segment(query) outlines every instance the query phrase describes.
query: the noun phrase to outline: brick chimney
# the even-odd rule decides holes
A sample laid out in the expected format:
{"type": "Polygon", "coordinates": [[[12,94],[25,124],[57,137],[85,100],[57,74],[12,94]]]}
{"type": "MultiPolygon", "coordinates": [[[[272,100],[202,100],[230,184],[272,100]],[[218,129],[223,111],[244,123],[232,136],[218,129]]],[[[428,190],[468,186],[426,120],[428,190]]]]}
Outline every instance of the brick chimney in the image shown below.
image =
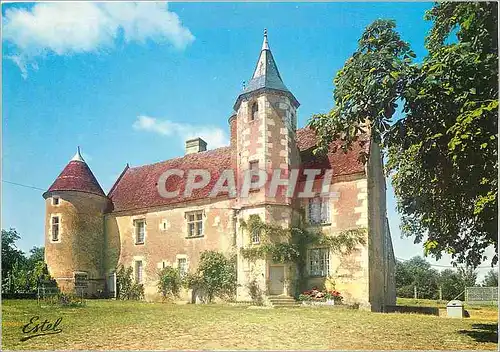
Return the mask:
{"type": "Polygon", "coordinates": [[[194,138],[196,139],[191,139],[186,141],[186,150],[185,154],[199,153],[200,152],[206,151],[207,144],[203,139],[199,138],[194,138]]]}

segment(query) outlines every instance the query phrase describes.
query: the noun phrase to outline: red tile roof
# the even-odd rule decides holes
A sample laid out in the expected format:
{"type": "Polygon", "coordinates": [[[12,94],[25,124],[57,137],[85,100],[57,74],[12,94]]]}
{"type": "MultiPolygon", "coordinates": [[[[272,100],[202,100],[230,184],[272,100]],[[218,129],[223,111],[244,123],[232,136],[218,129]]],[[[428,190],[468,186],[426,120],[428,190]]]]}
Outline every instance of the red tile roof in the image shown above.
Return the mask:
{"type": "MultiPolygon", "coordinates": [[[[147,208],[202,199],[207,197],[224,169],[234,169],[234,159],[236,155],[234,149],[230,147],[223,147],[217,149],[195,153],[153,164],[125,169],[110,191],[108,195],[112,202],[114,208],[109,211],[121,211],[147,208]],[[194,190],[191,197],[185,198],[183,194],[185,187],[187,171],[194,169],[204,169],[210,171],[211,179],[208,185],[201,189],[194,190]],[[167,191],[179,190],[179,196],[172,198],[162,198],[158,192],[157,185],[160,175],[169,169],[179,169],[185,171],[184,177],[171,176],[166,186],[167,191]]],[[[346,153],[339,149],[335,152],[331,152],[325,157],[313,156],[310,152],[316,143],[314,131],[308,128],[297,129],[298,146],[303,159],[303,168],[333,168],[333,176],[352,174],[364,172],[364,165],[357,160],[361,149],[357,144],[352,149],[346,153]]]]}
{"type": "Polygon", "coordinates": [[[184,156],[153,164],[130,168],[126,169],[121,177],[113,187],[108,195],[114,205],[112,211],[117,211],[146,208],[195,200],[204,198],[208,196],[213,186],[218,179],[223,170],[233,168],[232,160],[233,156],[233,150],[230,146],[197,153],[189,154],[184,156]],[[209,171],[211,175],[211,179],[208,185],[201,189],[193,190],[192,196],[188,198],[183,196],[186,181],[187,171],[194,169],[204,169],[209,171]],[[167,191],[171,191],[180,190],[178,198],[163,198],[159,193],[157,189],[157,185],[160,175],[169,169],[179,169],[185,171],[184,177],[180,178],[176,176],[169,177],[166,187],[167,191]]]}
{"type": "Polygon", "coordinates": [[[105,197],[105,195],[97,180],[88,166],[85,162],[72,160],[66,166],[50,187],[47,192],[44,193],[44,198],[49,192],[58,191],[79,191],[99,195],[105,197]]]}
{"type": "MultiPolygon", "coordinates": [[[[316,145],[316,138],[314,130],[307,127],[297,130],[297,142],[302,158],[301,168],[318,169],[333,169],[333,176],[347,175],[364,172],[364,164],[359,161],[360,152],[364,149],[358,143],[354,143],[351,148],[351,149],[345,152],[340,148],[340,142],[334,142],[330,145],[329,152],[325,156],[313,155],[312,151],[316,145]],[[333,152],[335,145],[338,149],[333,152]]],[[[369,142],[364,145],[365,152],[369,153],[369,142]]],[[[363,138],[362,140],[368,141],[368,138],[363,138]]]]}

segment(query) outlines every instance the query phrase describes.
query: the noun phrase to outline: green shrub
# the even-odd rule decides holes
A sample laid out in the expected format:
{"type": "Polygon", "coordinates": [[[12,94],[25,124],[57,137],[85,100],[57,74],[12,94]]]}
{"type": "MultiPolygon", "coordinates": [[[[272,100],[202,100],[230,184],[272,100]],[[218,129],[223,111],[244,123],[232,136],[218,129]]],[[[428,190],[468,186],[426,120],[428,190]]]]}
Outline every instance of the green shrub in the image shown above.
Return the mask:
{"type": "Polygon", "coordinates": [[[126,268],[122,265],[116,270],[117,293],[117,297],[122,300],[140,300],[144,298],[144,289],[143,285],[138,283],[134,282],[133,275],[133,268],[131,267],[126,268]]]}
{"type": "Polygon", "coordinates": [[[263,298],[262,293],[263,293],[260,287],[255,279],[254,279],[248,283],[247,287],[249,291],[250,296],[253,302],[258,305],[262,305],[263,303],[263,298]]]}
{"type": "Polygon", "coordinates": [[[215,297],[226,299],[230,299],[234,297],[236,293],[237,282],[236,263],[236,258],[227,259],[223,254],[215,251],[205,251],[201,254],[199,266],[195,274],[187,275],[184,280],[185,286],[189,288],[202,293],[207,302],[212,302],[215,297]]]}
{"type": "Polygon", "coordinates": [[[159,271],[158,292],[162,294],[163,298],[166,299],[172,297],[178,297],[180,290],[182,286],[182,281],[178,269],[174,268],[170,266],[168,266],[159,271]]]}

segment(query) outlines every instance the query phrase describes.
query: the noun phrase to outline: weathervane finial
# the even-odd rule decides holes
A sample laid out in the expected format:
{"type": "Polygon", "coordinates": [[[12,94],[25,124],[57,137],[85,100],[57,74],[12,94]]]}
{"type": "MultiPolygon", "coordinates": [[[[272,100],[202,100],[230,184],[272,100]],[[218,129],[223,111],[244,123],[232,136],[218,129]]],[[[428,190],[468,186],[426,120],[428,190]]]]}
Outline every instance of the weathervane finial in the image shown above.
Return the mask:
{"type": "Polygon", "coordinates": [[[75,161],[85,162],[81,154],[80,147],[81,146],[77,146],[77,152],[73,158],[70,160],[75,161]]]}
{"type": "Polygon", "coordinates": [[[267,36],[267,30],[265,27],[264,32],[264,38],[262,46],[262,50],[269,50],[269,48],[267,36]]]}

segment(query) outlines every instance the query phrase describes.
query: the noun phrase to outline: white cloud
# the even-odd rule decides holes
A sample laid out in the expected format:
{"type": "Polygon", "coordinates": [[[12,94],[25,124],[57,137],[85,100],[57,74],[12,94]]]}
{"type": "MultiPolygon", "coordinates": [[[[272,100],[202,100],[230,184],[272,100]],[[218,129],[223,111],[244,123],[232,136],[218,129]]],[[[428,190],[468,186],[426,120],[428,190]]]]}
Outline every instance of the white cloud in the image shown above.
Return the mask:
{"type": "Polygon", "coordinates": [[[163,121],[152,117],[142,115],[137,117],[137,119],[133,125],[133,129],[152,132],[166,136],[178,137],[183,146],[186,140],[199,137],[206,141],[208,150],[229,145],[229,141],[225,132],[221,129],[217,127],[207,126],[197,126],[183,123],[179,123],[164,119],[163,121]]]}
{"type": "Polygon", "coordinates": [[[183,49],[195,39],[189,29],[183,26],[177,14],[169,11],[166,3],[149,2],[133,3],[128,2],[118,3],[101,3],[81,2],[75,3],[55,2],[53,3],[38,3],[29,9],[24,8],[11,8],[6,10],[3,19],[3,39],[12,45],[12,54],[5,57],[14,61],[19,67],[25,77],[29,66],[36,69],[36,63],[35,59],[49,54],[66,55],[89,52],[96,52],[113,48],[117,41],[122,38],[126,42],[136,42],[143,43],[149,40],[162,43],[168,42],[178,49],[183,49]]]}

